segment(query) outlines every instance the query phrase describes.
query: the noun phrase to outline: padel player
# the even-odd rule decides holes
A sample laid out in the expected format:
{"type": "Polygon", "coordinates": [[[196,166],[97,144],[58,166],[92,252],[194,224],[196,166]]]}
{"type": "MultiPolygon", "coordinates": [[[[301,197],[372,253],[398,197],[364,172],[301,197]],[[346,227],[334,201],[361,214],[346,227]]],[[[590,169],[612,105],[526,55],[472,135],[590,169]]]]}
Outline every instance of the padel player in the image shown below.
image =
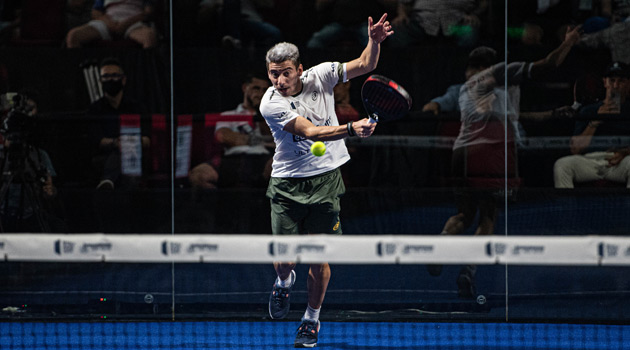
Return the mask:
{"type": "MultiPolygon", "coordinates": [[[[333,88],[336,84],[366,74],[376,68],[380,53],[380,45],[393,31],[385,13],[376,24],[370,16],[368,22],[369,42],[359,57],[346,63],[324,62],[305,71],[300,61],[298,47],[289,43],[278,43],[266,53],[266,64],[269,78],[272,84],[263,97],[260,108],[261,113],[270,127],[276,146],[267,193],[271,204],[272,233],[277,235],[298,234],[341,234],[339,215],[340,207],[340,196],[346,191],[339,169],[350,158],[343,139],[349,136],[369,137],[373,133],[376,124],[370,124],[367,118],[340,126],[335,111],[333,88]],[[314,141],[325,141],[327,149],[323,156],[317,157],[311,154],[310,147],[314,141]]],[[[320,325],[319,315],[331,274],[329,264],[311,264],[307,281],[308,305],[294,343],[295,347],[313,347],[317,344],[320,325]]],[[[269,314],[274,319],[282,319],[289,313],[291,291],[296,279],[295,262],[274,262],[277,275],[269,300],[269,314]]]]}

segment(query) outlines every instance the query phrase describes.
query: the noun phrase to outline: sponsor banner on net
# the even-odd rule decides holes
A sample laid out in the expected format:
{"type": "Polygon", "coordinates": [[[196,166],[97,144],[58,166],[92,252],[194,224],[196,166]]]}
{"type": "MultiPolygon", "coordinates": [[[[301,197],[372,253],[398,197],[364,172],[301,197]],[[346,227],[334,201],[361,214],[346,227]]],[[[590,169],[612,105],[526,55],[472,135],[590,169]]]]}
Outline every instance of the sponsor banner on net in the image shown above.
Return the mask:
{"type": "Polygon", "coordinates": [[[589,237],[537,237],[527,236],[513,237],[493,238],[486,246],[486,254],[494,258],[498,264],[517,264],[540,265],[548,264],[561,265],[571,265],[575,264],[586,265],[594,265],[598,264],[598,259],[596,245],[595,241],[589,237]]]}
{"type": "Polygon", "coordinates": [[[268,257],[265,249],[266,243],[270,240],[270,236],[240,235],[176,235],[178,236],[168,237],[162,240],[159,245],[159,249],[160,253],[165,260],[181,261],[188,262],[227,262],[240,263],[263,262],[271,262],[272,260],[268,257]]]}
{"type": "Polygon", "coordinates": [[[395,242],[395,247],[385,247],[389,252],[396,250],[397,258],[399,263],[453,263],[476,264],[489,264],[494,262],[492,258],[484,254],[485,245],[488,241],[486,238],[466,236],[441,236],[409,237],[399,237],[395,242]]]}
{"type": "Polygon", "coordinates": [[[597,245],[598,252],[600,259],[600,263],[603,265],[630,265],[630,241],[628,238],[612,237],[606,237],[601,239],[600,239],[597,245]]]}
{"type": "Polygon", "coordinates": [[[394,257],[388,258],[378,254],[377,249],[379,242],[378,237],[362,236],[353,236],[350,238],[341,236],[319,235],[311,235],[309,236],[276,236],[268,243],[268,253],[270,258],[274,261],[292,261],[306,263],[319,263],[323,262],[336,263],[370,263],[389,262],[394,261],[394,257]]]}

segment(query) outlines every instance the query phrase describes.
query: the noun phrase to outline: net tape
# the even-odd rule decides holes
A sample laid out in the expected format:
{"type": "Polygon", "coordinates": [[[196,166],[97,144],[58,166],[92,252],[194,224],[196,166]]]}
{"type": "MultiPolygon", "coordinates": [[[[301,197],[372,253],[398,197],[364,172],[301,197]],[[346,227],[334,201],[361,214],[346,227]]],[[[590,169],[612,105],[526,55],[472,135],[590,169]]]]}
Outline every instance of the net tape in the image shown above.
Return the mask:
{"type": "Polygon", "coordinates": [[[7,261],[129,262],[166,263],[171,262],[194,263],[270,263],[274,261],[292,261],[302,263],[327,262],[341,264],[415,264],[420,263],[558,265],[630,265],[630,238],[618,236],[406,236],[399,235],[367,236],[341,236],[319,235],[297,236],[245,235],[226,235],[114,234],[4,234],[0,239],[0,255],[7,261]]]}

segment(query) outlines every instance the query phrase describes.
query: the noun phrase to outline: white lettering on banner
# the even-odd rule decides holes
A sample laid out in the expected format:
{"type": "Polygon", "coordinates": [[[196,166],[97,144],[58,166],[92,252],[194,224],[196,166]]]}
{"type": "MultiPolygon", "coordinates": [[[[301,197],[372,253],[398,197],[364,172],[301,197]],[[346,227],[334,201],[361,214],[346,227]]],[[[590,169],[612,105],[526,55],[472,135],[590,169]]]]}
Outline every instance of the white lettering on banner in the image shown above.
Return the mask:
{"type": "Polygon", "coordinates": [[[177,178],[180,178],[188,176],[189,169],[190,165],[190,161],[192,138],[192,125],[179,125],[177,129],[176,162],[175,174],[177,178]]]}
{"type": "Polygon", "coordinates": [[[120,146],[121,156],[121,170],[122,174],[134,176],[142,176],[142,146],[141,141],[140,128],[134,127],[121,126],[120,146]]]}

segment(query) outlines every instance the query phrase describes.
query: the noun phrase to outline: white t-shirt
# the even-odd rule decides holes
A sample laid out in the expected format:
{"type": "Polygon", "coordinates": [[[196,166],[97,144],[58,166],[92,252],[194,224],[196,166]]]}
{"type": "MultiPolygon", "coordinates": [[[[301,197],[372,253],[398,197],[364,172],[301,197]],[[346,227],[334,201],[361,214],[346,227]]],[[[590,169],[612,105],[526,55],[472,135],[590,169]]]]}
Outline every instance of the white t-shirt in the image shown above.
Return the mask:
{"type": "Polygon", "coordinates": [[[507,120],[510,131],[507,141],[520,140],[518,121],[518,116],[520,101],[520,83],[529,76],[532,63],[515,62],[507,65],[499,63],[472,76],[460,89],[459,105],[461,112],[461,123],[460,132],[452,149],[479,144],[500,143],[505,141],[505,133],[502,128],[492,121],[499,121],[503,123],[507,120]],[[507,77],[507,89],[505,86],[507,77]]]}
{"type": "Polygon", "coordinates": [[[304,71],[301,77],[304,89],[296,96],[282,97],[273,86],[268,88],[261,102],[260,111],[269,126],[276,145],[272,168],[272,177],[307,177],[317,175],[337,168],[350,159],[344,140],[326,141],[326,152],[322,157],[316,157],[310,152],[310,148],[314,141],[303,138],[283,130],[287,123],[299,116],[304,117],[317,126],[338,126],[339,124],[335,109],[333,87],[346,76],[345,65],[338,62],[325,62],[304,71]]]}

